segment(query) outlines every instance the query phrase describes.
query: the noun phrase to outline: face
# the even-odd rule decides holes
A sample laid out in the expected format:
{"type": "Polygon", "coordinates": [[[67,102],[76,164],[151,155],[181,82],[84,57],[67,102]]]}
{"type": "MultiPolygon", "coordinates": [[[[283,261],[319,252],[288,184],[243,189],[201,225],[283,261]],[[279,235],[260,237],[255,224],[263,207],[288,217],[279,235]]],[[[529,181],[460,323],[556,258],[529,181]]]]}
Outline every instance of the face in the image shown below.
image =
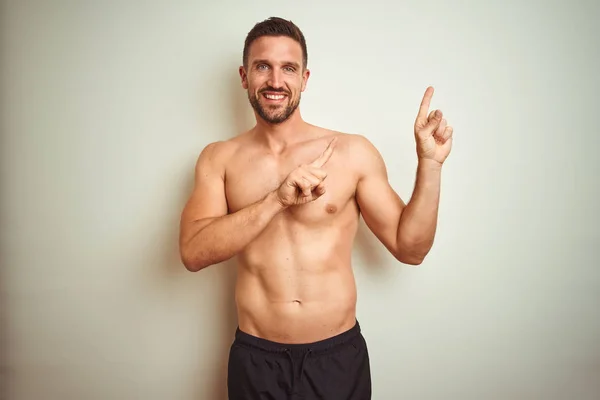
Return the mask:
{"type": "Polygon", "coordinates": [[[310,72],[303,68],[303,56],[300,44],[291,38],[285,37],[261,37],[253,42],[249,50],[247,70],[240,66],[240,75],[242,79],[242,85],[247,91],[250,103],[258,116],[267,122],[273,124],[279,124],[287,120],[297,108],[300,102],[301,94],[305,89],[310,72]]]}

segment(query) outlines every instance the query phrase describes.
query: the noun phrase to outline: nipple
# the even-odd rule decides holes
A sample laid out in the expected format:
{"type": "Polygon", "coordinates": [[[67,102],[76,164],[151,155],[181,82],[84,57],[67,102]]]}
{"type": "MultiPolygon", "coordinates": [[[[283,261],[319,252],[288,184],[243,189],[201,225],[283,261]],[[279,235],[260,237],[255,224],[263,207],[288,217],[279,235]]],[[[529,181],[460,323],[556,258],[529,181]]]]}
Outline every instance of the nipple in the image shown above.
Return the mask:
{"type": "Polygon", "coordinates": [[[333,204],[327,204],[326,207],[326,212],[330,214],[332,214],[336,212],[337,211],[337,207],[333,204]]]}

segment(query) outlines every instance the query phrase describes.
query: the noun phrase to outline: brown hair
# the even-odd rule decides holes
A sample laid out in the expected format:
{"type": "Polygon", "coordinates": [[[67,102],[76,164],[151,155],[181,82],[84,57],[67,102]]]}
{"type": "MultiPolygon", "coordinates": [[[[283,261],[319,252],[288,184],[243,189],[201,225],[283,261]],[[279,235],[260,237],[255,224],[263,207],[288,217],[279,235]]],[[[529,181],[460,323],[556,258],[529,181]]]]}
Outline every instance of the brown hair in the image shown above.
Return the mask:
{"type": "Polygon", "coordinates": [[[269,18],[254,25],[254,26],[247,35],[244,45],[243,56],[243,64],[246,69],[247,67],[249,49],[253,41],[263,36],[286,36],[298,42],[302,48],[303,56],[303,68],[307,67],[308,58],[306,42],[302,32],[293,22],[277,17],[271,17],[269,18]]]}

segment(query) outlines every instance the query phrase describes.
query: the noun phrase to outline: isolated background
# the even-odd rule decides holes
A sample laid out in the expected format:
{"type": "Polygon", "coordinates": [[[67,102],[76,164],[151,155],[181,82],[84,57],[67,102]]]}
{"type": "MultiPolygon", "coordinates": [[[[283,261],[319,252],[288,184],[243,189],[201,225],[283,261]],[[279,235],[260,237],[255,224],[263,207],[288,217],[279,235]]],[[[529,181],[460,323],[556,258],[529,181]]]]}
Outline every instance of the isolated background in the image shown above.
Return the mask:
{"type": "Polygon", "coordinates": [[[177,248],[179,214],[190,192],[196,156],[207,143],[232,137],[254,123],[237,71],[246,34],[256,22],[274,15],[293,19],[307,35],[311,76],[300,107],[307,121],[336,130],[364,134],[379,148],[388,166],[390,181],[405,201],[411,197],[416,164],[412,126],[425,87],[436,87],[432,108],[441,108],[455,129],[454,149],[444,168],[438,237],[425,263],[418,268],[397,264],[362,224],[357,240],[354,265],[359,292],[358,317],[370,347],[375,399],[600,399],[600,234],[598,226],[599,164],[598,96],[600,87],[599,4],[591,1],[418,2],[276,1],[11,1],[2,2],[0,62],[1,124],[1,292],[1,398],[13,400],[224,399],[227,352],[237,323],[233,300],[234,264],[229,262],[192,274],[180,264],[177,248]]]}

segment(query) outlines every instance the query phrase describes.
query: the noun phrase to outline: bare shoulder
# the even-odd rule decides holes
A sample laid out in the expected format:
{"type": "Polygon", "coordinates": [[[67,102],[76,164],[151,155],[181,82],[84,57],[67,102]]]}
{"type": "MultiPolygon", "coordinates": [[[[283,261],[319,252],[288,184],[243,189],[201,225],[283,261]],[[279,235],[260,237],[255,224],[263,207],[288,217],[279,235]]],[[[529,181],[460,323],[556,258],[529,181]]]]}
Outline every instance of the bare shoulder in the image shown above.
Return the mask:
{"type": "Polygon", "coordinates": [[[205,171],[205,173],[209,171],[215,172],[219,171],[223,175],[225,167],[230,159],[231,159],[240,146],[240,137],[236,137],[228,140],[210,142],[201,150],[197,159],[196,168],[197,172],[205,171]]]}
{"type": "Polygon", "coordinates": [[[347,167],[355,171],[360,176],[385,168],[383,158],[380,152],[369,138],[363,134],[355,133],[334,132],[334,135],[338,138],[335,151],[339,151],[343,158],[347,167]]]}
{"type": "Polygon", "coordinates": [[[354,152],[356,156],[365,157],[370,157],[379,156],[379,151],[375,146],[370,139],[368,139],[365,135],[356,133],[348,133],[343,135],[348,142],[349,149],[350,149],[354,152]]]}

